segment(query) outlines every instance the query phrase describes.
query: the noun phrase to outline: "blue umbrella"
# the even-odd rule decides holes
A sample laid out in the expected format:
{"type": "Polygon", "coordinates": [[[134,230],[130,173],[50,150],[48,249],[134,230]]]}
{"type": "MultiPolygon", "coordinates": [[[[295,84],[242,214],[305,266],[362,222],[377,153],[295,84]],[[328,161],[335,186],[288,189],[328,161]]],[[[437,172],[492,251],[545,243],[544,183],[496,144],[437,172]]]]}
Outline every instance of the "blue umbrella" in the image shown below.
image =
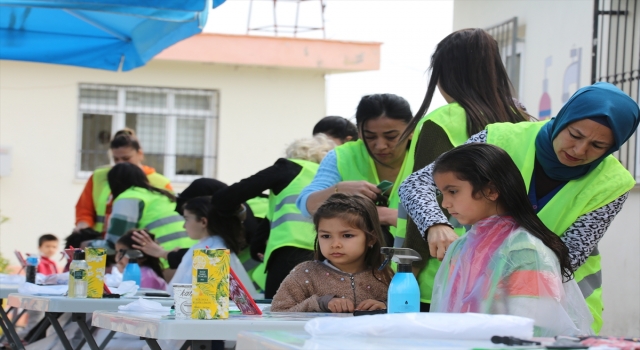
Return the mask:
{"type": "MultiPolygon", "coordinates": [[[[0,0],[0,59],[29,61],[70,65],[118,71],[128,71],[143,65],[164,49],[184,39],[201,32],[206,21],[211,0],[35,0],[0,0]]],[[[215,0],[214,5],[219,6],[224,0],[215,0]]]]}

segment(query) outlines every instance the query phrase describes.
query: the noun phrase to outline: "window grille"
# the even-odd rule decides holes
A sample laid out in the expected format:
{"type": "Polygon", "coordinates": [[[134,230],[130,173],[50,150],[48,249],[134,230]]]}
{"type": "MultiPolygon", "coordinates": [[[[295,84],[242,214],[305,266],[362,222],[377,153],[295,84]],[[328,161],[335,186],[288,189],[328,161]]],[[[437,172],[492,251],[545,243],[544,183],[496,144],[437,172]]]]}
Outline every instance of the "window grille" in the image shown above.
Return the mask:
{"type": "Polygon", "coordinates": [[[216,91],[103,85],[79,84],[79,118],[80,128],[77,172],[79,177],[86,178],[98,167],[110,164],[109,145],[114,134],[125,127],[134,129],[144,151],[144,164],[150,166],[173,181],[180,182],[189,182],[198,177],[213,177],[215,173],[215,140],[217,124],[217,95],[216,91]]]}
{"type": "Polygon", "coordinates": [[[484,29],[497,41],[503,63],[514,88],[514,97],[519,96],[520,84],[521,58],[522,50],[518,48],[518,17],[514,17],[504,22],[484,29]]]}
{"type": "MultiPolygon", "coordinates": [[[[593,40],[592,55],[592,68],[591,77],[592,83],[603,81],[614,84],[637,102],[640,102],[640,0],[594,0],[593,40]]],[[[614,154],[636,179],[640,184],[640,140],[637,129],[631,139],[618,151],[614,154]]]]}

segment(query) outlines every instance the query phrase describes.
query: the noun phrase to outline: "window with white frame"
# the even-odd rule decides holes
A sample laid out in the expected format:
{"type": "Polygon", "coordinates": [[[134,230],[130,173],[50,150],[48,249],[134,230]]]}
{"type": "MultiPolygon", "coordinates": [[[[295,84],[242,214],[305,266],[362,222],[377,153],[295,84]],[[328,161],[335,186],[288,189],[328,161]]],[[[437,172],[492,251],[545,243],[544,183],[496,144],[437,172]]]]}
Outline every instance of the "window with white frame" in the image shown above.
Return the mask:
{"type": "Polygon", "coordinates": [[[144,164],[154,168],[174,182],[189,182],[202,176],[213,177],[215,173],[217,114],[217,92],[208,90],[157,88],[85,84],[79,84],[79,135],[77,165],[78,178],[87,178],[96,168],[110,163],[109,148],[110,140],[117,131],[126,127],[134,129],[144,152],[144,164]]]}

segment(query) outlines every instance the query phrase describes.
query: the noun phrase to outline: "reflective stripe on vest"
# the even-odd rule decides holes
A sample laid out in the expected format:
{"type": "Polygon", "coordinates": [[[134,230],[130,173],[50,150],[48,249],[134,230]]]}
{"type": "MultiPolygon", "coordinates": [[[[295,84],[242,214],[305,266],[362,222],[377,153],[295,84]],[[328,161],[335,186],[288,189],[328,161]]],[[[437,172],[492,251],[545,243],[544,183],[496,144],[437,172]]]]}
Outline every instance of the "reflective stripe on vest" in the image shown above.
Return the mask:
{"type": "MultiPolygon", "coordinates": [[[[271,223],[271,230],[275,229],[279,226],[287,222],[295,222],[312,223],[312,219],[310,218],[305,217],[303,214],[299,213],[288,213],[290,214],[285,214],[279,217],[278,219],[271,223]]],[[[294,203],[295,205],[295,200],[294,203]]]]}
{"type": "MultiPolygon", "coordinates": [[[[366,181],[375,185],[380,183],[374,161],[369,154],[363,141],[361,139],[354,142],[348,142],[335,148],[338,170],[343,181],[366,181]]],[[[398,209],[400,202],[398,192],[398,188],[400,184],[411,172],[407,172],[407,161],[409,158],[409,152],[407,152],[400,170],[389,195],[389,203],[388,207],[392,209],[398,209]]],[[[396,227],[390,227],[390,231],[394,237],[404,238],[405,234],[405,230],[400,230],[396,227]]]]}
{"type": "Polygon", "coordinates": [[[301,166],[302,168],[299,174],[277,195],[274,195],[272,191],[269,196],[269,209],[268,218],[271,223],[271,229],[265,252],[265,256],[264,261],[268,263],[271,253],[279,248],[287,246],[310,250],[314,250],[314,244],[316,236],[313,225],[310,219],[303,216],[296,206],[295,200],[304,187],[311,183],[317,171],[319,164],[308,161],[293,159],[288,160],[301,166]]]}
{"type": "Polygon", "coordinates": [[[136,187],[132,187],[121,194],[115,199],[114,203],[129,198],[134,198],[144,202],[144,208],[136,228],[146,228],[149,232],[154,234],[157,241],[165,250],[172,250],[176,248],[189,248],[198,242],[189,238],[183,228],[184,221],[175,211],[175,202],[170,201],[166,196],[159,193],[136,187]]]}
{"type": "MultiPolygon", "coordinates": [[[[565,232],[580,216],[602,207],[613,201],[634,187],[635,181],[629,172],[611,155],[605,158],[595,169],[578,179],[569,181],[539,212],[538,216],[544,224],[548,228],[559,236],[563,236],[565,232]]],[[[546,122],[537,122],[533,123],[500,123],[489,125],[487,129],[487,142],[501,147],[509,154],[521,173],[528,191],[533,174],[535,159],[535,139],[539,131],[546,122]]],[[[582,291],[590,294],[584,297],[594,318],[592,328],[597,334],[602,326],[602,313],[603,307],[600,257],[596,249],[587,259],[584,264],[574,272],[575,279],[582,291]]]]}
{"type": "MultiPolygon", "coordinates": [[[[426,121],[432,121],[443,129],[454,147],[463,144],[468,138],[466,127],[466,112],[459,104],[454,102],[439,108],[430,113],[419,121],[414,131],[409,150],[409,158],[404,162],[408,164],[404,169],[403,179],[408,177],[411,173],[421,169],[415,169],[415,153],[420,133],[423,126],[426,121]]],[[[417,279],[420,287],[420,301],[424,303],[430,303],[435,275],[440,267],[440,261],[429,256],[422,259],[428,259],[427,264],[420,272],[417,279]]],[[[408,215],[404,206],[400,205],[398,215],[398,229],[406,233],[406,228],[408,215]]],[[[455,228],[454,232],[460,236],[465,232],[464,228],[455,228]]]]}
{"type": "Polygon", "coordinates": [[[148,230],[151,230],[156,228],[162,226],[176,222],[179,222],[184,223],[184,218],[181,216],[176,214],[172,216],[159,219],[148,224],[144,227],[148,230]]]}
{"type": "MultiPolygon", "coordinates": [[[[96,215],[95,222],[93,229],[101,233],[105,228],[104,225],[107,205],[110,199],[111,193],[108,183],[108,173],[112,167],[108,166],[104,166],[95,170],[92,176],[93,187],[92,190],[92,196],[96,215]]],[[[156,172],[146,175],[151,185],[157,188],[166,189],[166,186],[171,182],[167,178],[156,172]]]]}

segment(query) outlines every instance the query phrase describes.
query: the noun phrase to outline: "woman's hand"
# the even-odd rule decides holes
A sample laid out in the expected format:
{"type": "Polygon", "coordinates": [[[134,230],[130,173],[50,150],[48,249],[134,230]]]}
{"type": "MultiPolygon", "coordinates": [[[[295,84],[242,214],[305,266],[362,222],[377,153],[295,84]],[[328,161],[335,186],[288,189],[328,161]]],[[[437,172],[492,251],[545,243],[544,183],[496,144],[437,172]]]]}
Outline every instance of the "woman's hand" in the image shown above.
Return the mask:
{"type": "Polygon", "coordinates": [[[83,221],[79,221],[76,226],[73,230],[72,233],[78,233],[83,229],[90,227],[89,224],[83,221]]]}
{"type": "Polygon", "coordinates": [[[153,257],[162,258],[166,259],[169,252],[165,250],[153,240],[151,238],[146,232],[141,230],[142,231],[134,231],[132,235],[132,239],[139,244],[133,244],[132,247],[133,249],[137,249],[141,251],[145,254],[153,257]]]}
{"type": "Polygon", "coordinates": [[[334,313],[352,313],[354,310],[354,306],[353,302],[349,299],[341,298],[333,298],[330,302],[329,300],[328,306],[329,310],[334,313]]]}
{"type": "Polygon", "coordinates": [[[380,223],[383,225],[396,227],[397,225],[397,221],[398,213],[397,209],[393,209],[385,207],[382,207],[378,206],[377,209],[379,217],[380,223]]]}
{"type": "Polygon", "coordinates": [[[430,255],[437,258],[440,261],[442,261],[448,248],[450,244],[458,238],[458,236],[450,226],[443,224],[438,224],[430,227],[427,231],[426,240],[429,246],[430,255]]]}
{"type": "Polygon", "coordinates": [[[337,192],[346,194],[355,195],[360,195],[371,199],[376,201],[377,195],[382,192],[374,185],[366,181],[344,181],[335,185],[334,188],[337,189],[337,192]]]}
{"type": "Polygon", "coordinates": [[[368,299],[361,302],[356,309],[357,310],[371,311],[375,310],[384,309],[386,308],[386,305],[382,302],[376,300],[370,299],[368,299]]]}

